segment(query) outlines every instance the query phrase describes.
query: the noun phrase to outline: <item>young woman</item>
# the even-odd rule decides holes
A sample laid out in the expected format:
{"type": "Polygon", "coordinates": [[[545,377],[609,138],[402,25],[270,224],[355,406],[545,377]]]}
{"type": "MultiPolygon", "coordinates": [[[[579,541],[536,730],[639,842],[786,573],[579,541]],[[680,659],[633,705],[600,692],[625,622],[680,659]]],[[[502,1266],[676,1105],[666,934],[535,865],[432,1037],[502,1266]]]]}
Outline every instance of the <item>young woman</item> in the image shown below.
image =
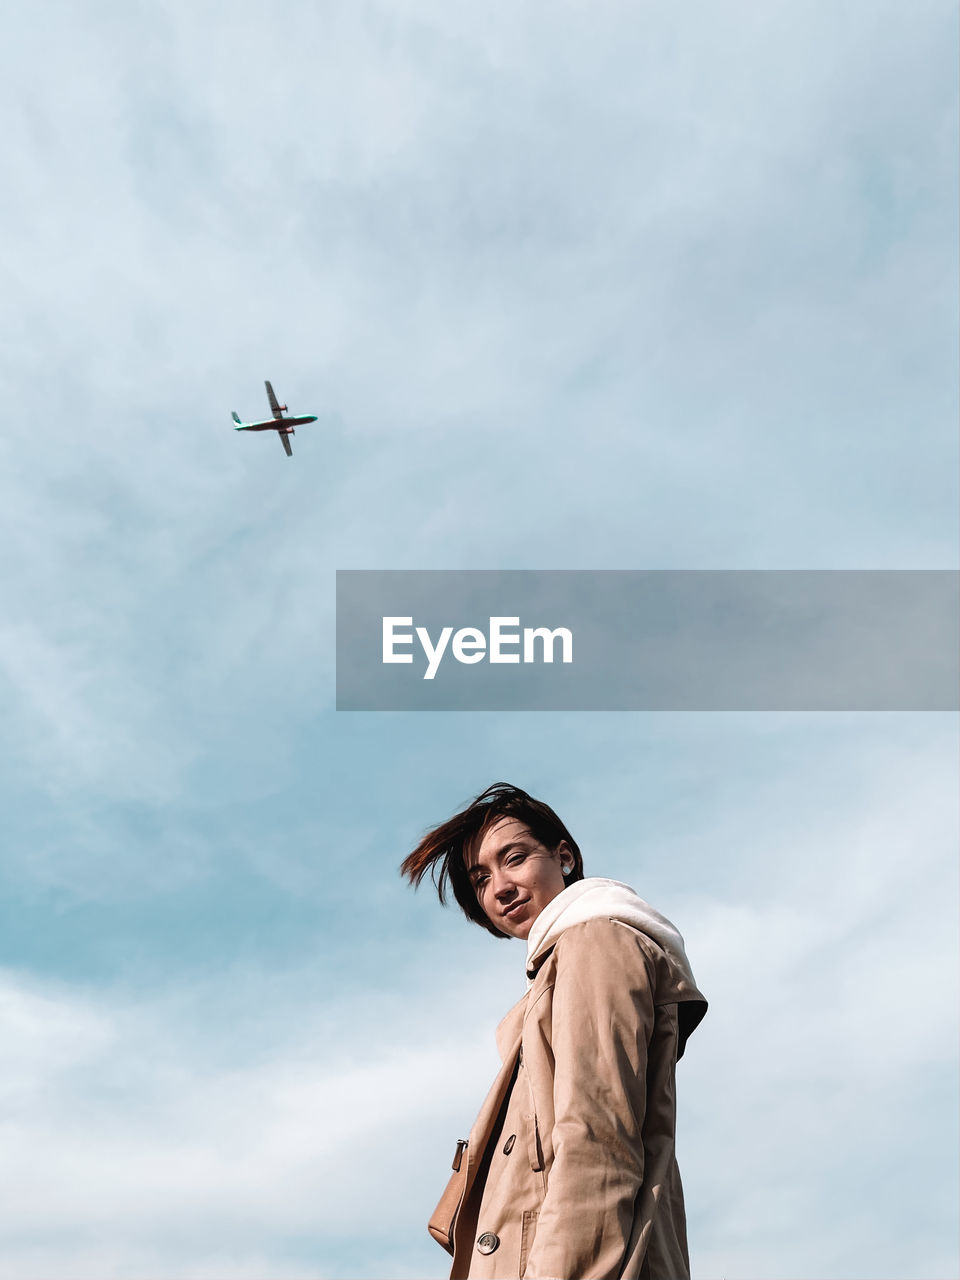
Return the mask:
{"type": "Polygon", "coordinates": [[[448,885],[466,915],[495,936],[527,941],[527,993],[501,1023],[496,1036],[503,1064],[466,1142],[458,1143],[453,1175],[429,1230],[453,1255],[451,1278],[554,1280],[678,1280],[689,1275],[683,1196],[675,1155],[675,1065],[707,1005],[697,988],[677,929],[624,884],[600,878],[584,879],[580,849],[554,811],[518,788],[500,783],[485,790],[469,807],[429,833],[400,868],[416,886],[430,870],[442,903],[448,885]]]}

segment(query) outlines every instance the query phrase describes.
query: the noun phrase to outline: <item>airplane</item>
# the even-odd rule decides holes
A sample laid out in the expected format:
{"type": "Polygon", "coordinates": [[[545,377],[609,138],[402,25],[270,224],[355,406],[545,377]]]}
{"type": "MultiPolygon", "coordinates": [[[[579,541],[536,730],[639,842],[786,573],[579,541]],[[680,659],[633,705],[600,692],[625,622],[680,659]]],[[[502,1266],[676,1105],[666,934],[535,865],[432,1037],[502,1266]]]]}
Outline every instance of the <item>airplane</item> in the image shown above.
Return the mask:
{"type": "Polygon", "coordinates": [[[273,417],[269,420],[248,423],[244,423],[235,411],[232,412],[235,430],[250,430],[255,431],[276,430],[287,456],[292,456],[292,449],[289,437],[296,433],[293,427],[317,421],[316,415],[302,415],[284,418],[283,413],[288,410],[286,405],[280,405],[275,395],[270,381],[266,381],[265,386],[273,417]]]}

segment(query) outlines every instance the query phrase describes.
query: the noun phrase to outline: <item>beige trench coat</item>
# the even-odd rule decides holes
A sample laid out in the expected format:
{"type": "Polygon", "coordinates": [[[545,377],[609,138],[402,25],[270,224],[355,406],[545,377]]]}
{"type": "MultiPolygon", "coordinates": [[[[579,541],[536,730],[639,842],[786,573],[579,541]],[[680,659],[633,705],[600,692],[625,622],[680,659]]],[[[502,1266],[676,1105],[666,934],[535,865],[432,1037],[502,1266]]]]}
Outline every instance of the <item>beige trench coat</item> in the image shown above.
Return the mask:
{"type": "Polygon", "coordinates": [[[469,1136],[464,1189],[454,1233],[452,1279],[491,1280],[679,1280],[689,1275],[683,1196],[675,1155],[675,1065],[688,1036],[707,1010],[704,998],[652,939],[626,923],[599,917],[569,927],[542,959],[529,991],[499,1025],[497,1036],[502,1066],[469,1136]]]}

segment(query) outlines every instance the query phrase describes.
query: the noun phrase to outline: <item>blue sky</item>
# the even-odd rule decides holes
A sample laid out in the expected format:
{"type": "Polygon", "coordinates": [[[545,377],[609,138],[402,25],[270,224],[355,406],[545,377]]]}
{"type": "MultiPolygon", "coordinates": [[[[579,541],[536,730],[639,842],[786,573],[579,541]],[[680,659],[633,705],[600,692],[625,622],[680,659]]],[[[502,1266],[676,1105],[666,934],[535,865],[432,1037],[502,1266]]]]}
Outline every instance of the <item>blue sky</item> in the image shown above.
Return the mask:
{"type": "Polygon", "coordinates": [[[494,779],[514,780],[556,806],[583,847],[588,872],[624,879],[678,923],[712,1010],[681,1065],[681,1153],[697,1277],[947,1278],[956,1274],[957,722],[949,715],[338,714],[334,710],[334,575],[337,568],[957,568],[956,11],[944,1],[775,4],[241,4],[38,4],[13,16],[0,57],[5,179],[0,194],[0,354],[5,428],[0,434],[0,807],[2,1099],[0,1277],[166,1277],[229,1280],[443,1277],[446,1260],[423,1226],[495,1067],[492,1027],[522,990],[522,955],[401,884],[395,868],[423,831],[494,779]],[[228,413],[261,416],[267,376],[290,407],[318,413],[287,460],[275,440],[234,435],[228,413]]]}

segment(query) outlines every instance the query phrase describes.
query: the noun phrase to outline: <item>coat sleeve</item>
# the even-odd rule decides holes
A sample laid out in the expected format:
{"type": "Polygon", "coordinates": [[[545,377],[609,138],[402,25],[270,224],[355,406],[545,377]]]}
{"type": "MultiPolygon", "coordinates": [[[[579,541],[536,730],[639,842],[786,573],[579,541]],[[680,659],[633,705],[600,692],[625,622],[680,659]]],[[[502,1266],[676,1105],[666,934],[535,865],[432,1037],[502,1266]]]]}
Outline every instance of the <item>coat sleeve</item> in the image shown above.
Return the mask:
{"type": "Polygon", "coordinates": [[[646,1107],[646,1074],[648,1047],[654,1024],[655,967],[633,930],[610,920],[595,920],[571,928],[558,940],[551,1032],[555,1063],[553,1148],[554,1156],[525,1271],[528,1280],[617,1280],[633,1229],[635,1206],[644,1176],[643,1126],[646,1107]]]}

